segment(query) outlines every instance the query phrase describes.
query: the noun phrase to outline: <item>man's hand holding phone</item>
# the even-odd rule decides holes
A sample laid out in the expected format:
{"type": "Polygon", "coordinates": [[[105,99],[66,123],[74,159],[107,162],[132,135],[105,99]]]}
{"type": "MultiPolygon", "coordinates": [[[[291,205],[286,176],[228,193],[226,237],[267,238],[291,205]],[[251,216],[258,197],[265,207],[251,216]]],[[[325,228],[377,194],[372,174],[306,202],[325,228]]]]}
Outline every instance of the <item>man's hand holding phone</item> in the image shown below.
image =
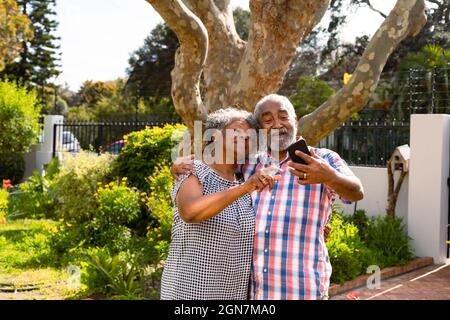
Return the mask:
{"type": "Polygon", "coordinates": [[[306,146],[306,141],[302,139],[291,145],[288,150],[292,161],[288,162],[289,170],[291,173],[298,177],[298,183],[302,185],[317,184],[326,184],[333,180],[336,174],[336,172],[329,163],[315,154],[314,148],[306,146]]]}

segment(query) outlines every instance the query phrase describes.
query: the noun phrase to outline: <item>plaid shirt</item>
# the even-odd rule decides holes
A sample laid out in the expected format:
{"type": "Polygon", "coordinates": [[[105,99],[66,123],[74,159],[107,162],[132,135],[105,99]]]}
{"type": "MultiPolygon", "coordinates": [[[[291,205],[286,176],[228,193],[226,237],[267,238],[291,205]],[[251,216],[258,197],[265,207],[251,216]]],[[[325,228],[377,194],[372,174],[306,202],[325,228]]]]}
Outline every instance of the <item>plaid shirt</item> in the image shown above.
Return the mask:
{"type": "MultiPolygon", "coordinates": [[[[317,184],[304,186],[297,183],[297,177],[288,170],[287,163],[290,159],[289,156],[278,164],[282,171],[280,178],[270,193],[267,188],[262,192],[252,192],[252,199],[256,214],[253,267],[253,279],[251,289],[251,298],[260,300],[277,299],[319,299],[328,294],[329,282],[332,270],[324,237],[324,228],[330,219],[335,196],[335,192],[324,184],[317,184]]],[[[315,148],[315,154],[324,159],[335,169],[343,174],[348,175],[352,173],[343,159],[336,153],[330,150],[315,148]]],[[[263,163],[243,166],[243,174],[247,180],[256,170],[263,168],[263,163]]]]}

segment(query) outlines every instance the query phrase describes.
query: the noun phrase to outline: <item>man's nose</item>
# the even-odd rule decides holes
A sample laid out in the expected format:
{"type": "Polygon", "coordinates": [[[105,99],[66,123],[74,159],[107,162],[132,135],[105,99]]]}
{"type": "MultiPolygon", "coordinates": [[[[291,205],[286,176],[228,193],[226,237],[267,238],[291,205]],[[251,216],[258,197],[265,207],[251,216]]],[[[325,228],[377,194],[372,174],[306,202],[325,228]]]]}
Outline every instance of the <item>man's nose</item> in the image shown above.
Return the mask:
{"type": "Polygon", "coordinates": [[[283,127],[281,123],[278,119],[275,119],[272,127],[274,129],[281,129],[283,127]]]}

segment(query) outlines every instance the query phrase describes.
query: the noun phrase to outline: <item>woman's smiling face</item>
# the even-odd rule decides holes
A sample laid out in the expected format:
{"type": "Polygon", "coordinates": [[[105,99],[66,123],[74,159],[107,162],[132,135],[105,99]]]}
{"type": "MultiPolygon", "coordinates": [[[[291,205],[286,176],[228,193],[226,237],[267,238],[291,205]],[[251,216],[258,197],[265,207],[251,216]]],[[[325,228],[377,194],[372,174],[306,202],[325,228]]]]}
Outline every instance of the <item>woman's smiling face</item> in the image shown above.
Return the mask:
{"type": "Polygon", "coordinates": [[[223,151],[226,158],[228,154],[230,158],[232,154],[233,163],[238,163],[238,160],[247,159],[248,157],[250,147],[249,144],[249,130],[253,130],[252,126],[244,119],[235,119],[228,125],[223,129],[224,136],[224,140],[223,151]]]}

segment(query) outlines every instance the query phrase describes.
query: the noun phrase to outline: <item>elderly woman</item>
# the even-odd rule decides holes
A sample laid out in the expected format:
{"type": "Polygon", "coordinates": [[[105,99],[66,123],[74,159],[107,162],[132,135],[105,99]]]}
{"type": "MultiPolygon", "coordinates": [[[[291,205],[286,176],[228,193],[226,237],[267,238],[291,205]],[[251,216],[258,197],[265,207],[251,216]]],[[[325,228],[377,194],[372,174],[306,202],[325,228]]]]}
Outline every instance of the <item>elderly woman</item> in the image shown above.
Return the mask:
{"type": "Polygon", "coordinates": [[[174,213],[172,231],[172,241],[162,277],[161,292],[161,299],[247,299],[251,268],[255,219],[250,193],[255,190],[262,191],[266,186],[273,187],[273,178],[256,173],[245,182],[236,173],[238,165],[237,145],[254,123],[251,113],[231,108],[227,108],[209,115],[206,122],[206,129],[217,129],[224,138],[216,140],[216,151],[223,151],[216,154],[215,161],[209,165],[199,160],[194,161],[192,172],[182,176],[174,183],[171,195],[174,202],[174,213]],[[233,134],[234,139],[226,139],[226,134],[233,134]],[[224,161],[227,159],[234,159],[234,161],[224,161]],[[223,142],[223,146],[217,142],[223,142]]]}

